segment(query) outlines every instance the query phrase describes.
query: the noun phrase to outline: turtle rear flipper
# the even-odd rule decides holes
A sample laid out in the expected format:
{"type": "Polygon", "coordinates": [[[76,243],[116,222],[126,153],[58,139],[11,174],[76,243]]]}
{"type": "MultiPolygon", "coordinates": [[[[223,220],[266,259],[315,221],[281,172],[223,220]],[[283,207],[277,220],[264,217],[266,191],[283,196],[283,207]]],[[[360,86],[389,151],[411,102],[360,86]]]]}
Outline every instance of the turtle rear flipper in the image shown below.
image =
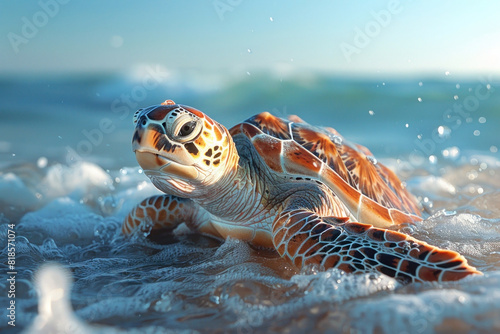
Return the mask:
{"type": "Polygon", "coordinates": [[[275,220],[273,224],[273,242],[280,255],[286,258],[299,268],[309,264],[316,264],[326,269],[334,267],[350,273],[355,273],[376,271],[395,278],[402,283],[432,281],[451,281],[458,280],[472,274],[482,274],[477,270],[468,264],[465,258],[456,252],[435,247],[399,232],[373,227],[372,225],[353,222],[345,222],[346,218],[326,217],[322,218],[312,211],[304,209],[295,209],[282,212],[275,220]]]}

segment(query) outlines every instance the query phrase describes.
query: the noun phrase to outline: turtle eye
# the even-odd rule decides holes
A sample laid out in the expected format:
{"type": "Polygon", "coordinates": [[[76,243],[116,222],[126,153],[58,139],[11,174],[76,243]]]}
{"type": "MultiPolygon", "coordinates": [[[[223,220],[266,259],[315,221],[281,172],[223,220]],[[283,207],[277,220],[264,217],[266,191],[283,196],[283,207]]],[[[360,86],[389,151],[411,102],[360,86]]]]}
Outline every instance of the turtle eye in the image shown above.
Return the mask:
{"type": "Polygon", "coordinates": [[[200,120],[194,118],[188,114],[182,114],[175,120],[172,129],[172,135],[173,139],[179,142],[183,143],[195,140],[201,132],[202,126],[200,120]]]}
{"type": "Polygon", "coordinates": [[[192,134],[196,127],[197,122],[195,121],[190,121],[192,122],[185,123],[181,128],[178,134],[177,133],[177,137],[185,137],[190,135],[191,134],[192,134]]]}

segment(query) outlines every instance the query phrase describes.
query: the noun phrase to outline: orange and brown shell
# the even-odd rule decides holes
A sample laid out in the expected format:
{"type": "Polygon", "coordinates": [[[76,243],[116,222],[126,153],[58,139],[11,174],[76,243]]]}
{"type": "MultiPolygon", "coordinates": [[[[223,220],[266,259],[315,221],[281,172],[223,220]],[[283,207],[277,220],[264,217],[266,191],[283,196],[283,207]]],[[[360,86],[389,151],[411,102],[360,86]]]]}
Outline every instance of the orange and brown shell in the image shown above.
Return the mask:
{"type": "Polygon", "coordinates": [[[358,221],[380,227],[386,227],[396,224],[421,220],[419,207],[413,196],[408,192],[395,174],[385,166],[377,161],[366,147],[348,142],[336,131],[332,128],[311,126],[296,116],[290,116],[288,120],[277,117],[267,112],[262,112],[231,128],[230,132],[232,136],[244,135],[250,139],[256,150],[270,169],[277,173],[319,180],[329,187],[338,198],[342,200],[351,213],[358,221]]]}

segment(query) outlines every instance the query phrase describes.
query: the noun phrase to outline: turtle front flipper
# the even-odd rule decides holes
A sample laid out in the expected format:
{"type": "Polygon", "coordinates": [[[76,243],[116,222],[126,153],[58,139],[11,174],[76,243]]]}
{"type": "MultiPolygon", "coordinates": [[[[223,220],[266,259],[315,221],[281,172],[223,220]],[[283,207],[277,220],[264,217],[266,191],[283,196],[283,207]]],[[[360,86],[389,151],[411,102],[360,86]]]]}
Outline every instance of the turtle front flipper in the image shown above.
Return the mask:
{"type": "Polygon", "coordinates": [[[190,228],[204,221],[202,209],[195,203],[192,200],[171,195],[157,195],[145,199],[135,207],[126,217],[122,225],[122,233],[128,235],[138,228],[151,228],[152,233],[159,230],[172,230],[182,223],[186,223],[190,228]],[[147,220],[150,220],[151,225],[147,226],[147,220]]]}
{"type": "Polygon", "coordinates": [[[470,274],[482,274],[473,267],[469,265],[464,257],[453,251],[440,249],[401,233],[380,228],[376,228],[371,225],[354,222],[346,222],[347,218],[321,217],[311,210],[297,208],[281,212],[273,222],[273,242],[280,255],[286,258],[299,268],[309,264],[316,264],[326,269],[333,267],[352,273],[376,271],[395,278],[402,282],[447,281],[459,280],[470,274]]]}

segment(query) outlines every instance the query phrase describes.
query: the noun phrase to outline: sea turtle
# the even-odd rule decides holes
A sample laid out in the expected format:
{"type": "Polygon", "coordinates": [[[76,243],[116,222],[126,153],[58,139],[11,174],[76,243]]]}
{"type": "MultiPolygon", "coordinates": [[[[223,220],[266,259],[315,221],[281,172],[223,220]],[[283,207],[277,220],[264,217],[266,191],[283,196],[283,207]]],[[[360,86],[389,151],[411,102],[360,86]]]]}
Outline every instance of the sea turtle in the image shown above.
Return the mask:
{"type": "Polygon", "coordinates": [[[367,148],[347,142],[334,128],[310,126],[297,116],[291,116],[286,120],[264,112],[254,116],[228,130],[197,109],[168,101],[138,110],[134,116],[135,129],[132,144],[138,162],[153,184],[165,194],[147,198],[135,207],[124,220],[122,231],[125,235],[145,226],[144,222],[149,220],[152,234],[164,230],[172,230],[183,222],[193,231],[218,238],[231,237],[247,241],[258,247],[273,248],[298,269],[313,263],[322,269],[334,267],[350,273],[377,271],[403,282],[442,281],[457,280],[471,274],[481,274],[456,252],[437,248],[407,235],[387,228],[394,225],[422,220],[419,205],[393,172],[376,160],[367,148]]]}

